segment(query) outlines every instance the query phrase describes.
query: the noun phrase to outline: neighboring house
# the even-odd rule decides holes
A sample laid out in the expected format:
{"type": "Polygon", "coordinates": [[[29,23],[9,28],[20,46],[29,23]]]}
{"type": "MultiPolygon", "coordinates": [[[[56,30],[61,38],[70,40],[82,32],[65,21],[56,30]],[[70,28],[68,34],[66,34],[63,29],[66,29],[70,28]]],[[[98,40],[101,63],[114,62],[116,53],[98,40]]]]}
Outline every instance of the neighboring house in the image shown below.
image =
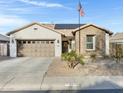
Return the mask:
{"type": "Polygon", "coordinates": [[[119,32],[121,33],[117,33],[111,36],[110,39],[110,43],[112,43],[123,44],[123,32],[119,32]]]}
{"type": "Polygon", "coordinates": [[[0,56],[8,56],[9,54],[9,38],[8,37],[1,34],[0,35],[0,56]]]}
{"type": "Polygon", "coordinates": [[[110,53],[112,56],[117,55],[117,52],[121,52],[120,53],[123,57],[123,32],[119,33],[117,33],[110,37],[110,53]]]}
{"type": "Polygon", "coordinates": [[[70,52],[71,50],[75,50],[77,53],[82,54],[85,56],[89,56],[93,53],[94,53],[98,56],[109,55],[109,36],[112,35],[112,32],[104,28],[97,26],[93,24],[81,24],[80,27],[80,37],[79,34],[79,25],[77,24],[46,24],[36,23],[32,23],[28,25],[10,32],[6,34],[10,36],[10,55],[11,57],[24,56],[40,56],[51,57],[56,56],[60,57],[62,53],[66,52],[70,52]]]}

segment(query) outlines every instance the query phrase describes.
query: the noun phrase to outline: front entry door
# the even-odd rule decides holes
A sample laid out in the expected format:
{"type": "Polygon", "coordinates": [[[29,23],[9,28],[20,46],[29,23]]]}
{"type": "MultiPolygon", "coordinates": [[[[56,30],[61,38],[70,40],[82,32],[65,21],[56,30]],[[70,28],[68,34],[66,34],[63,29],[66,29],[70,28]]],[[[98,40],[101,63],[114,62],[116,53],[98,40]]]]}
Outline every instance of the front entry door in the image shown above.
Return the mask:
{"type": "Polygon", "coordinates": [[[62,41],[62,53],[68,52],[68,41],[62,41]]]}

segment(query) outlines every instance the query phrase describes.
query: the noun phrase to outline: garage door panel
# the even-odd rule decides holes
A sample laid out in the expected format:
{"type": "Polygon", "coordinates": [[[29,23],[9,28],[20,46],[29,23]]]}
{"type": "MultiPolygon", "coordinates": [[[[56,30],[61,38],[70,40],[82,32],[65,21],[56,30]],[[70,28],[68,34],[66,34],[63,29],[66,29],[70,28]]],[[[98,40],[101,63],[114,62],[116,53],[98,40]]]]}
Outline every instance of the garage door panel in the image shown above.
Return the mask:
{"type": "Polygon", "coordinates": [[[55,55],[55,51],[54,46],[55,48],[54,41],[52,40],[46,40],[32,41],[31,40],[29,41],[25,40],[27,41],[24,40],[20,40],[22,41],[17,41],[18,49],[18,56],[27,56],[38,57],[42,56],[40,57],[53,57],[55,55]],[[22,48],[19,47],[20,45],[21,47],[22,48]]]}

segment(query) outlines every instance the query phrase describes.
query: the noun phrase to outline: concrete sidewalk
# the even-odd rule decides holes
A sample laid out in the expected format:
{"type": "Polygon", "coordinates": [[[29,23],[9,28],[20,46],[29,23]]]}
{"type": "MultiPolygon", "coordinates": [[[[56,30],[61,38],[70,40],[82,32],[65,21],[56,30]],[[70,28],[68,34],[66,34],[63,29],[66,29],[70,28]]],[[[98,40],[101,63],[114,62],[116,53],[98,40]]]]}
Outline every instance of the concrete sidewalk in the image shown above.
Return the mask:
{"type": "MultiPolygon", "coordinates": [[[[122,84],[123,80],[122,76],[111,76],[113,77],[105,76],[84,76],[82,77],[44,77],[42,81],[43,82],[39,81],[38,82],[37,76],[35,80],[31,78],[29,78],[25,80],[25,79],[21,81],[16,81],[16,80],[12,82],[11,82],[4,87],[1,91],[14,91],[31,90],[35,91],[38,90],[85,90],[89,89],[93,90],[96,89],[94,90],[101,89],[122,89],[123,85],[122,84]],[[14,82],[19,82],[15,84],[14,82]]],[[[39,76],[38,78],[40,78],[39,76]]]]}
{"type": "Polygon", "coordinates": [[[123,77],[121,76],[110,76],[112,77],[106,76],[84,76],[82,77],[46,77],[41,87],[41,90],[65,90],[74,89],[79,90],[86,89],[84,90],[89,89],[122,89],[123,87],[123,77]]]}

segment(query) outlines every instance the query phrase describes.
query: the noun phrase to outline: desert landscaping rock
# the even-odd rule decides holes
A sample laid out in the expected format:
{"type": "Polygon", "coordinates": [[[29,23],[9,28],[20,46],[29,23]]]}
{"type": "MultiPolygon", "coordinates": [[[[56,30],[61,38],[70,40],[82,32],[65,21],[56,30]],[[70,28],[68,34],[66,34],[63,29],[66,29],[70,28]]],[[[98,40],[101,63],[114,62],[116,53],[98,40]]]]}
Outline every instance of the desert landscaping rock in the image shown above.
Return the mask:
{"type": "Polygon", "coordinates": [[[122,62],[118,63],[117,64],[114,60],[110,59],[100,59],[95,62],[85,62],[87,63],[83,65],[79,64],[73,69],[68,68],[67,63],[58,58],[55,58],[49,68],[47,74],[47,76],[122,76],[123,74],[123,66],[122,62]]]}

